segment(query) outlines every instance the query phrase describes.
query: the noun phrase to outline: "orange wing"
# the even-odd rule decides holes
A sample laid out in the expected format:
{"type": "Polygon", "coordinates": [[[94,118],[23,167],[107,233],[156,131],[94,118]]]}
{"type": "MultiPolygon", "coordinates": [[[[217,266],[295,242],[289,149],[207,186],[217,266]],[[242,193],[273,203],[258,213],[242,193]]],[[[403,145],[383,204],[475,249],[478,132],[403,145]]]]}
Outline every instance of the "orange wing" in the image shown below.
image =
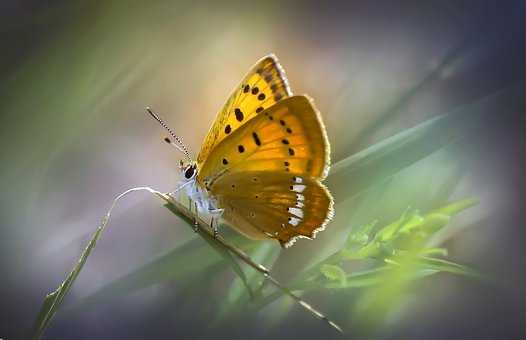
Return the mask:
{"type": "Polygon", "coordinates": [[[291,245],[297,237],[313,238],[317,231],[322,230],[332,215],[332,196],[319,181],[325,177],[329,167],[329,145],[324,128],[318,113],[309,99],[304,96],[292,96],[281,101],[267,109],[246,123],[217,145],[212,151],[199,171],[197,179],[218,201],[220,207],[225,209],[223,219],[233,228],[245,235],[254,239],[269,238],[277,239],[283,246],[291,245]]]}
{"type": "Polygon", "coordinates": [[[317,180],[289,174],[285,172],[249,171],[244,173],[235,172],[226,174],[215,181],[211,188],[212,192],[216,193],[219,205],[225,209],[222,217],[230,226],[246,236],[255,239],[261,239],[270,238],[278,240],[282,246],[287,247],[293,244],[298,237],[314,238],[317,232],[323,230],[333,214],[333,200],[327,189],[317,180]]]}
{"type": "Polygon", "coordinates": [[[267,109],[231,133],[229,137],[217,144],[199,170],[198,181],[209,189],[215,180],[226,173],[253,171],[268,171],[290,173],[323,180],[329,170],[330,154],[329,145],[324,126],[318,113],[309,99],[304,96],[294,96],[285,99],[267,109]]]}
{"type": "Polygon", "coordinates": [[[222,109],[217,116],[206,137],[197,159],[199,167],[205,162],[212,151],[222,140],[229,136],[236,130],[245,124],[262,111],[283,99],[292,95],[285,75],[277,59],[274,55],[268,55],[256,63],[244,78],[239,86],[236,87],[222,109]]]}
{"type": "Polygon", "coordinates": [[[327,174],[330,161],[329,144],[321,117],[308,97],[292,95],[283,72],[274,56],[267,56],[257,63],[230,97],[209,131],[197,160],[199,169],[197,180],[217,201],[219,207],[225,209],[223,219],[235,229],[245,235],[254,239],[269,238],[277,239],[284,247],[290,245],[299,237],[313,238],[318,230],[323,230],[333,213],[331,195],[321,183],[327,174]]]}

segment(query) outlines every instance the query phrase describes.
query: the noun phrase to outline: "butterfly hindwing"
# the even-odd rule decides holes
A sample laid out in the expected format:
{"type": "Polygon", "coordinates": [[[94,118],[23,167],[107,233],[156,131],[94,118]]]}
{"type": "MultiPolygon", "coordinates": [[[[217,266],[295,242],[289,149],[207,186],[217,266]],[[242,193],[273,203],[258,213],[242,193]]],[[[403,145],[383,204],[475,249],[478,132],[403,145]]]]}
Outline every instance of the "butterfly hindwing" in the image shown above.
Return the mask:
{"type": "Polygon", "coordinates": [[[270,172],[278,172],[301,175],[321,180],[326,176],[329,166],[329,145],[324,128],[318,113],[309,99],[304,96],[293,96],[282,100],[271,107],[265,110],[232,133],[228,138],[221,141],[212,151],[200,169],[198,179],[205,187],[210,188],[214,181],[226,173],[240,173],[263,170],[270,172]]]}
{"type": "Polygon", "coordinates": [[[291,92],[285,75],[277,59],[273,54],[265,57],[256,63],[244,78],[240,85],[236,87],[215,120],[206,137],[197,160],[198,164],[204,163],[216,145],[229,136],[235,131],[265,109],[273,105],[283,99],[290,96],[291,92]]]}
{"type": "Polygon", "coordinates": [[[277,240],[284,246],[290,246],[299,237],[313,238],[318,231],[322,230],[333,214],[332,205],[332,198],[324,186],[316,179],[294,175],[284,172],[254,171],[249,171],[241,173],[235,172],[226,174],[213,183],[211,190],[216,194],[219,204],[225,209],[223,218],[233,227],[250,238],[257,239],[272,238],[277,240]]]}

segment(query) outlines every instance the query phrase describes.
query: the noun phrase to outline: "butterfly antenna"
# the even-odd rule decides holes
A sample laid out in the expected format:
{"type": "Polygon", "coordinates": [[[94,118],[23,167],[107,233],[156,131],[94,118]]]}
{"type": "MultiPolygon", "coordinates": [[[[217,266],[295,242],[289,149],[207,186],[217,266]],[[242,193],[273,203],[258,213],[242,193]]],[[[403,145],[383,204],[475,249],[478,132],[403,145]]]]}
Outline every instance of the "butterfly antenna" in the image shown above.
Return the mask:
{"type": "Polygon", "coordinates": [[[146,110],[160,125],[168,131],[168,132],[178,144],[177,144],[166,138],[165,139],[166,142],[174,146],[186,156],[189,161],[193,161],[192,160],[186,147],[184,143],[181,138],[174,133],[164,122],[161,118],[148,107],[147,106],[146,110]]]}
{"type": "Polygon", "coordinates": [[[184,154],[188,157],[183,148],[179,145],[173,142],[170,138],[166,137],[165,136],[164,140],[166,143],[174,147],[179,151],[184,154]]]}

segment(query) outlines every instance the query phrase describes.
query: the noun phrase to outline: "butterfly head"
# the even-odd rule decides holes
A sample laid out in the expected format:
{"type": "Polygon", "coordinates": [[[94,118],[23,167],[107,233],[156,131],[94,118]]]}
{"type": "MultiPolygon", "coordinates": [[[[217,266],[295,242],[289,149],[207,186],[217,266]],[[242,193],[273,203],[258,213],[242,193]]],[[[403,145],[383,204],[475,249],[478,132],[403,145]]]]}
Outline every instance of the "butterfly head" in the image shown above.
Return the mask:
{"type": "Polygon", "coordinates": [[[180,159],[179,168],[180,171],[183,179],[187,181],[193,180],[196,178],[198,171],[196,162],[192,161],[190,162],[186,162],[180,159]]]}

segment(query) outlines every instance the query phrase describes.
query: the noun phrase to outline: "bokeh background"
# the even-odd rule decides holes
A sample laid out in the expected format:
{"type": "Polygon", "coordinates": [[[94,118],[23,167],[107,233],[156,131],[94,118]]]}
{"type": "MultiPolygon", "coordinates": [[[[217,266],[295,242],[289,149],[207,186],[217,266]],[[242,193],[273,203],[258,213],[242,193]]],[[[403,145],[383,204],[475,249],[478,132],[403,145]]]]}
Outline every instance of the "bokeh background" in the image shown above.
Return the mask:
{"type": "MultiPolygon", "coordinates": [[[[408,206],[419,206],[418,190],[427,190],[447,172],[462,172],[450,197],[477,197],[481,203],[455,219],[460,229],[446,243],[451,258],[485,273],[494,279],[483,281],[444,273],[417,282],[373,336],[386,339],[411,339],[524,338],[526,292],[524,204],[525,102],[526,58],[525,35],[526,3],[519,1],[274,1],[256,2],[144,1],[1,1],[0,8],[1,61],[0,66],[0,149],[1,213],[0,256],[1,279],[0,339],[17,339],[31,327],[44,296],[58,285],[76,261],[115,195],[128,188],[145,184],[166,192],[176,187],[178,154],[162,142],[163,132],[144,112],[144,106],[153,106],[184,139],[195,156],[215,114],[249,67],[268,52],[276,53],[286,71],[294,93],[312,95],[323,116],[331,143],[333,163],[438,114],[466,110],[477,113],[454,149],[430,156],[436,159],[404,169],[397,176],[415,181],[398,187],[388,198],[359,206],[368,212],[348,221],[337,207],[337,220],[314,242],[300,241],[292,250],[282,251],[272,243],[262,250],[272,253],[276,276],[286,282],[302,263],[335,250],[342,231],[371,220],[392,221],[408,206]]],[[[126,294],[115,294],[83,307],[82,299],[180,245],[202,247],[202,241],[156,200],[145,194],[138,194],[121,203],[108,227],[46,335],[46,339],[243,338],[338,338],[336,334],[299,308],[287,304],[281,313],[278,305],[251,316],[234,318],[213,327],[217,305],[223,304],[234,275],[212,266],[179,279],[164,280],[126,294]]],[[[353,330],[348,315],[354,300],[336,292],[319,291],[304,297],[353,330]]],[[[183,253],[189,264],[216,253],[204,251],[183,253]]]]}

